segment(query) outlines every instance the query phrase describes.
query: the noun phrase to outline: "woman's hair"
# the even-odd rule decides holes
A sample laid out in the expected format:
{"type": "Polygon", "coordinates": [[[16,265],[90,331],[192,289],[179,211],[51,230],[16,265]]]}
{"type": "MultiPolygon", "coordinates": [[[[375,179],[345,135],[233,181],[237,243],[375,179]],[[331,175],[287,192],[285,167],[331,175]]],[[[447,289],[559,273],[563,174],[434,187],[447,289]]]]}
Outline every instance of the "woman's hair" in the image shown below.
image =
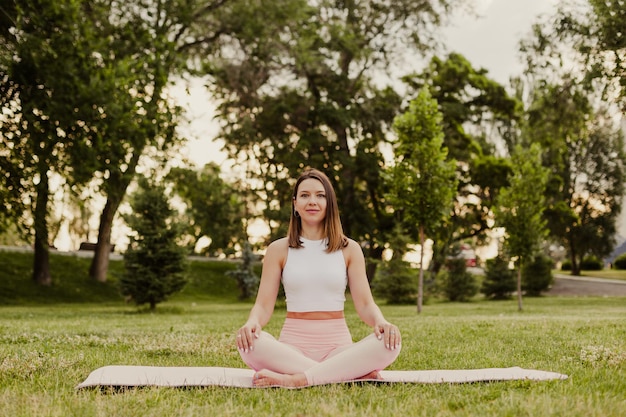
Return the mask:
{"type": "Polygon", "coordinates": [[[307,168],[302,173],[295,184],[292,196],[292,207],[288,235],[289,247],[296,248],[302,247],[302,243],[300,237],[302,230],[301,218],[295,215],[295,209],[294,204],[300,184],[307,179],[314,179],[320,181],[324,188],[326,196],[326,214],[324,220],[324,233],[327,239],[327,252],[333,252],[347,246],[348,241],[345,235],[344,235],[339,213],[336,195],[333,187],[328,177],[322,172],[316,169],[311,168],[307,168]]]}

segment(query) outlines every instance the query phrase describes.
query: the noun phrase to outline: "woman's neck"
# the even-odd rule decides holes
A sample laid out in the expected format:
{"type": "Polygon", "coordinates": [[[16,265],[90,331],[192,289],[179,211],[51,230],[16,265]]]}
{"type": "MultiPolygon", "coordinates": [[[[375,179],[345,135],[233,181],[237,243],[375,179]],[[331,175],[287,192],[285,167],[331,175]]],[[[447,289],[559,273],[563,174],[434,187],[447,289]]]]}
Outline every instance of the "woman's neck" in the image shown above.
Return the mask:
{"type": "Polygon", "coordinates": [[[314,241],[319,240],[326,238],[324,234],[323,229],[322,227],[318,227],[314,228],[306,227],[303,225],[300,235],[303,238],[314,241]]]}

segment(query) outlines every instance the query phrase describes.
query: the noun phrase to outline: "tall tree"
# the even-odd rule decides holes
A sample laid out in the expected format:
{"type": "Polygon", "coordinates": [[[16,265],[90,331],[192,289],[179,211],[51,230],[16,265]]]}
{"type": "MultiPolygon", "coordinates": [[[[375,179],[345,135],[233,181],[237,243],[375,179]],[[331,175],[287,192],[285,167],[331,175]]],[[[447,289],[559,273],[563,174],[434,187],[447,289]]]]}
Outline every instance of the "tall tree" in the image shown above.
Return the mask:
{"type": "Polygon", "coordinates": [[[551,169],[551,177],[546,194],[548,205],[546,213],[551,234],[567,248],[572,264],[572,274],[580,274],[580,262],[587,253],[602,257],[609,254],[614,244],[616,219],[621,210],[624,191],[624,160],[623,136],[612,120],[626,109],[625,80],[626,12],[622,0],[565,0],[555,14],[536,24],[531,35],[521,43],[521,49],[527,62],[526,77],[528,115],[524,127],[523,143],[538,142],[546,149],[543,164],[551,169]]]}
{"type": "MultiPolygon", "coordinates": [[[[390,193],[388,197],[395,210],[397,219],[409,231],[417,229],[417,236],[420,247],[420,268],[418,286],[417,308],[418,314],[422,312],[424,272],[424,250],[426,238],[434,235],[434,231],[443,220],[444,216],[450,215],[457,184],[455,173],[455,161],[447,159],[447,149],[443,145],[442,115],[439,111],[437,102],[431,96],[427,89],[422,89],[416,98],[410,104],[408,111],[395,119],[393,127],[399,137],[394,146],[395,164],[391,169],[390,193]]],[[[402,253],[402,248],[396,248],[402,253]]]]}
{"type": "Polygon", "coordinates": [[[387,147],[389,128],[401,105],[399,94],[384,83],[386,69],[408,49],[417,55],[435,44],[435,30],[449,11],[452,3],[448,1],[329,1],[282,0],[248,5],[223,18],[233,22],[229,39],[236,37],[237,49],[225,48],[221,51],[223,59],[214,61],[208,69],[215,81],[215,91],[223,104],[219,108],[227,151],[249,168],[249,177],[259,180],[258,194],[265,205],[264,216],[269,220],[273,238],[283,232],[290,202],[291,179],[307,164],[326,171],[337,189],[345,232],[363,243],[367,257],[380,259],[387,234],[392,233],[393,221],[384,205],[385,185],[381,173],[385,164],[383,149],[387,147]],[[253,14],[257,20],[247,19],[253,14]]]}
{"type": "Polygon", "coordinates": [[[497,205],[495,209],[497,224],[505,229],[505,244],[508,248],[507,252],[513,257],[517,257],[517,297],[519,310],[523,310],[521,278],[522,270],[525,263],[536,254],[541,244],[547,235],[546,222],[542,214],[545,205],[544,200],[544,191],[548,178],[548,169],[541,166],[541,148],[538,144],[534,144],[529,148],[524,148],[518,144],[512,157],[512,173],[509,180],[509,187],[502,189],[497,199],[497,205]]]}
{"type": "Polygon", "coordinates": [[[588,94],[572,81],[561,85],[547,85],[535,91],[524,129],[524,143],[540,143],[545,149],[542,164],[550,169],[550,178],[546,191],[547,207],[545,213],[551,235],[567,249],[572,265],[572,275],[580,275],[580,262],[589,253],[601,258],[610,254],[614,246],[617,219],[621,211],[624,186],[626,160],[623,135],[608,114],[594,109],[588,94]]]}
{"type": "Polygon", "coordinates": [[[111,233],[114,217],[134,176],[141,157],[149,146],[166,149],[177,141],[175,130],[178,109],[171,105],[165,90],[178,59],[175,53],[176,46],[171,27],[180,23],[174,10],[179,6],[183,14],[186,10],[180,2],[157,1],[146,3],[141,1],[117,2],[111,1],[107,4],[109,15],[103,16],[102,29],[110,42],[102,53],[104,67],[109,68],[114,75],[108,97],[111,101],[107,102],[104,110],[108,120],[101,127],[101,132],[107,132],[100,139],[100,146],[91,146],[91,160],[95,164],[91,167],[105,179],[100,188],[107,200],[100,216],[97,245],[90,268],[90,276],[96,281],[105,281],[111,245],[111,233]]]}
{"type": "Polygon", "coordinates": [[[575,79],[580,86],[601,96],[603,101],[617,104],[622,112],[626,112],[626,5],[623,0],[563,0],[555,14],[534,25],[532,36],[524,41],[521,48],[527,61],[529,73],[545,73],[546,68],[553,70],[560,69],[575,79]]]}
{"type": "Polygon", "coordinates": [[[54,175],[74,177],[67,150],[89,129],[84,123],[98,111],[91,104],[96,94],[88,83],[96,70],[91,48],[100,41],[91,25],[82,16],[90,5],[74,0],[65,0],[53,3],[34,0],[20,0],[13,3],[15,15],[9,30],[2,32],[3,42],[9,46],[10,54],[2,54],[3,139],[0,146],[3,166],[8,168],[4,173],[5,188],[12,196],[9,201],[14,216],[25,215],[31,219],[34,232],[34,254],[33,279],[39,284],[50,285],[52,281],[50,274],[48,248],[51,243],[49,234],[50,178],[54,175]]]}
{"type": "Polygon", "coordinates": [[[492,208],[499,189],[507,184],[507,175],[510,171],[507,155],[516,139],[519,120],[522,108],[520,100],[509,95],[503,86],[490,78],[486,70],[474,68],[466,58],[457,53],[451,53],[444,59],[435,56],[422,72],[408,75],[403,78],[409,87],[409,95],[427,85],[443,116],[444,145],[449,149],[450,156],[457,161],[458,187],[454,208],[449,218],[440,224],[433,241],[433,258],[428,268],[436,275],[454,246],[469,239],[478,244],[485,241],[491,228],[492,208]]]}

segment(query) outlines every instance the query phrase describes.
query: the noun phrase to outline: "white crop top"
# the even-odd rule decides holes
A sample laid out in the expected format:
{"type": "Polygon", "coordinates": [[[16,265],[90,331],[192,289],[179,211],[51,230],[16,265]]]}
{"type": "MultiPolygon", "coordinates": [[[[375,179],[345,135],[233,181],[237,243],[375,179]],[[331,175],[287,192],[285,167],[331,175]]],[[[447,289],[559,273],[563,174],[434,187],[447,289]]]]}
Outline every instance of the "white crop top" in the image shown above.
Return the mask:
{"type": "Polygon", "coordinates": [[[344,307],[347,282],[347,269],[342,249],[330,253],[326,252],[326,240],[309,240],[300,238],[303,244],[301,248],[289,248],[286,262],[282,272],[282,281],[286,297],[287,311],[294,312],[327,311],[343,311],[344,307]]]}

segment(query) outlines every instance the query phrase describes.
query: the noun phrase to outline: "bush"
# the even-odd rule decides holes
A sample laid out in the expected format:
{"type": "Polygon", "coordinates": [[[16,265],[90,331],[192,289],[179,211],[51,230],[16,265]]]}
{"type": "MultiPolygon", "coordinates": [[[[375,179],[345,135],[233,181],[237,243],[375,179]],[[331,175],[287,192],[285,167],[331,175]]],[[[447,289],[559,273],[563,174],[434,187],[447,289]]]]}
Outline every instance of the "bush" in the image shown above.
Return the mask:
{"type": "Polygon", "coordinates": [[[522,269],[522,289],[530,296],[539,296],[544,291],[549,289],[553,282],[552,270],[553,264],[552,259],[544,255],[539,255],[534,257],[531,261],[524,265],[522,269]]]}
{"type": "Polygon", "coordinates": [[[563,271],[571,271],[572,269],[572,265],[570,260],[566,260],[562,262],[561,269],[563,271]]]}
{"type": "Polygon", "coordinates": [[[181,290],[188,281],[185,275],[186,265],[186,250],[176,244],[183,228],[172,220],[174,213],[170,206],[166,196],[164,187],[152,184],[144,178],[140,182],[140,189],[132,196],[131,205],[133,210],[130,215],[125,216],[125,220],[135,232],[128,249],[124,255],[125,272],[120,279],[120,292],[138,305],[149,304],[151,310],[155,310],[156,304],[164,301],[171,295],[181,290]]]}
{"type": "Polygon", "coordinates": [[[383,263],[377,270],[375,279],[372,285],[374,291],[376,295],[386,299],[388,304],[413,304],[417,301],[418,283],[418,275],[416,270],[410,267],[410,265],[400,259],[392,259],[383,263]]]}
{"type": "Polygon", "coordinates": [[[584,257],[581,263],[581,270],[594,271],[598,271],[603,269],[604,267],[603,263],[600,259],[595,256],[591,255],[584,257]]]}
{"type": "Polygon", "coordinates": [[[465,259],[449,258],[446,262],[446,268],[442,270],[437,278],[440,284],[440,288],[444,296],[450,301],[467,301],[478,293],[478,284],[475,277],[468,272],[465,259]]]}
{"type": "Polygon", "coordinates": [[[485,273],[485,277],[481,287],[481,291],[486,297],[494,299],[505,299],[510,298],[512,294],[516,291],[516,276],[515,271],[509,268],[509,259],[499,255],[497,257],[486,261],[485,273]]]}
{"type": "Polygon", "coordinates": [[[615,258],[615,259],[613,263],[613,267],[616,269],[622,270],[626,269],[626,253],[624,253],[615,258]]]}
{"type": "Polygon", "coordinates": [[[259,278],[253,269],[253,265],[256,260],[256,257],[252,251],[251,246],[248,242],[245,242],[242,254],[242,261],[238,266],[236,270],[227,271],[225,275],[233,277],[236,281],[240,292],[239,297],[240,300],[245,300],[254,297],[257,293],[259,282],[259,278]]]}

